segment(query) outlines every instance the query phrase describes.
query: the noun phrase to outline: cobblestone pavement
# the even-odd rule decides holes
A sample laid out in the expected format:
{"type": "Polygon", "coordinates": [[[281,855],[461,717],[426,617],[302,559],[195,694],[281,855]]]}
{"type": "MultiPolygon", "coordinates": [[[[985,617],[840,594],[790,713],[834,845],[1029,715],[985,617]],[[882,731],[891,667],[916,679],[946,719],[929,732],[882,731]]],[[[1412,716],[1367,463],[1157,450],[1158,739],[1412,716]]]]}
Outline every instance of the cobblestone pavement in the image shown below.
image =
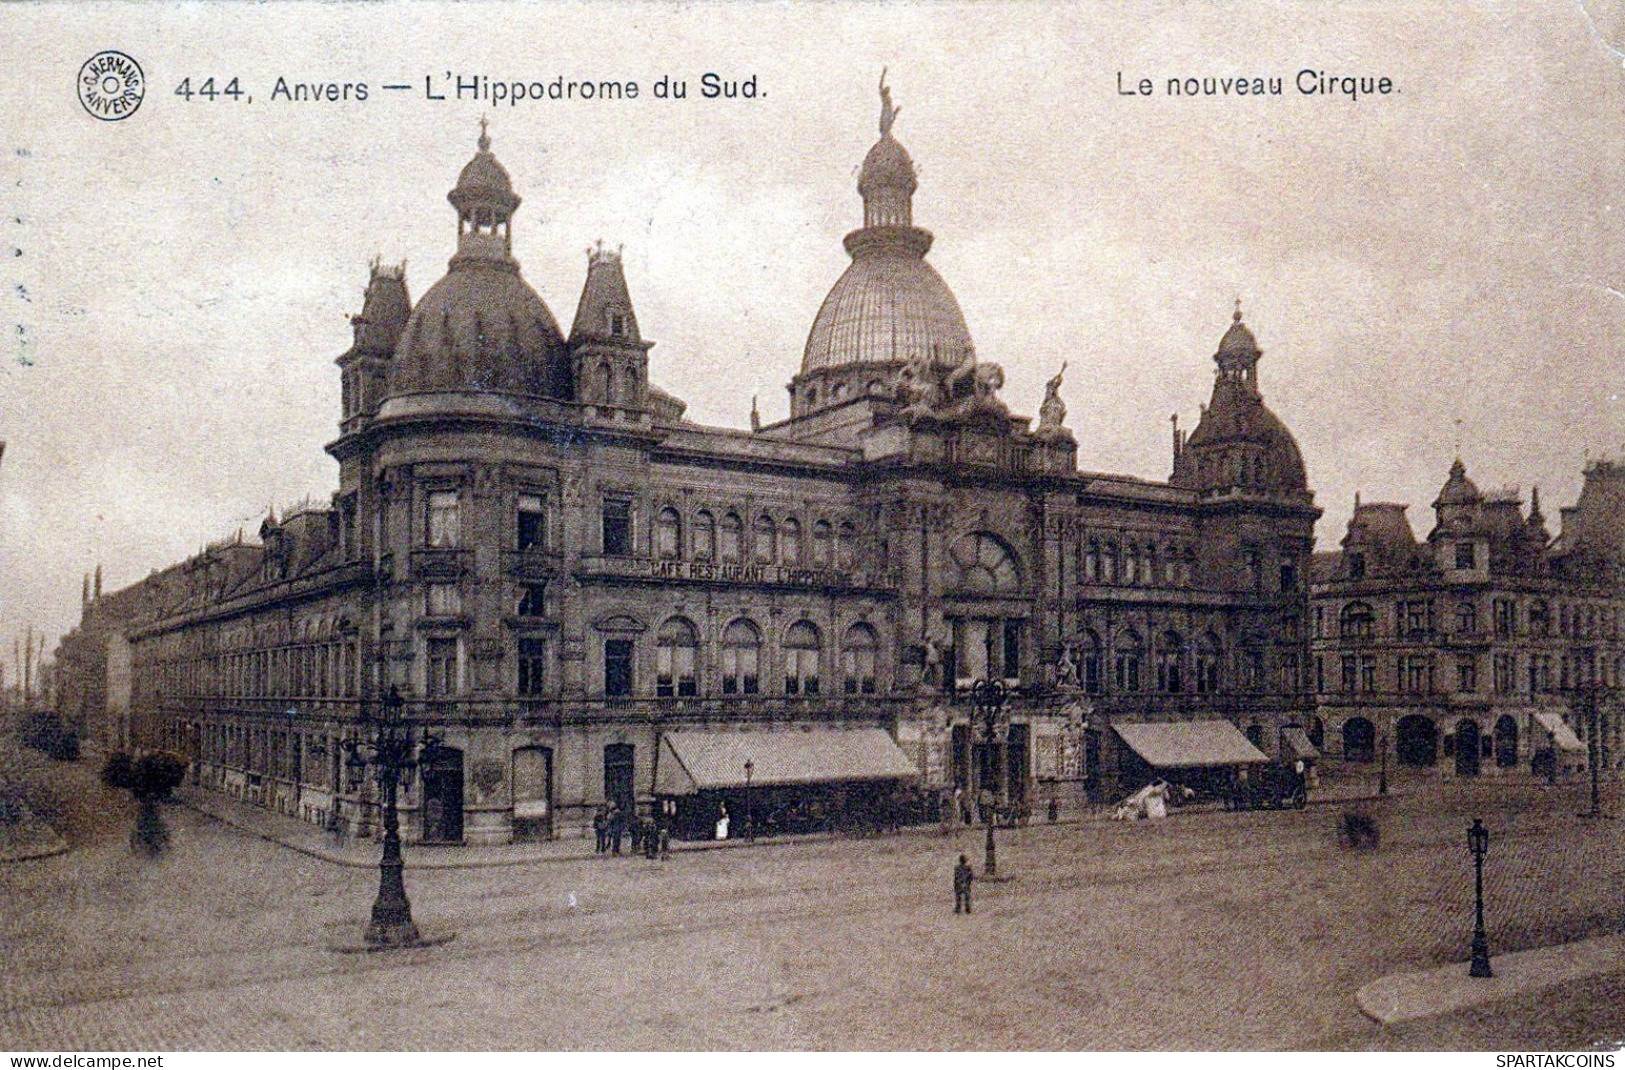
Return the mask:
{"type": "Polygon", "coordinates": [[[416,917],[428,934],[457,932],[443,947],[383,955],[340,955],[329,949],[356,941],[377,883],[375,873],[324,863],[178,808],[168,810],[174,850],[158,863],[129,855],[127,806],[88,787],[82,797],[95,813],[70,855],[0,868],[0,1048],[361,1049],[1488,1048],[1591,1044],[1625,1036],[1625,982],[1604,977],[1466,1014],[1382,1029],[1359,1014],[1353,992],[1381,975],[1467,958],[1472,888],[1464,831],[1469,816],[1483,816],[1494,837],[1485,877],[1493,952],[1620,930],[1624,821],[1581,821],[1582,789],[1511,782],[1416,782],[1372,808],[1384,830],[1380,850],[1356,854],[1337,844],[1338,806],[1296,812],[1179,814],[1163,822],[1095,822],[1000,831],[999,862],[1007,883],[977,882],[976,914],[953,916],[949,873],[958,852],[980,864],[980,830],[676,854],[669,862],[594,858],[485,869],[407,870],[416,917]]]}

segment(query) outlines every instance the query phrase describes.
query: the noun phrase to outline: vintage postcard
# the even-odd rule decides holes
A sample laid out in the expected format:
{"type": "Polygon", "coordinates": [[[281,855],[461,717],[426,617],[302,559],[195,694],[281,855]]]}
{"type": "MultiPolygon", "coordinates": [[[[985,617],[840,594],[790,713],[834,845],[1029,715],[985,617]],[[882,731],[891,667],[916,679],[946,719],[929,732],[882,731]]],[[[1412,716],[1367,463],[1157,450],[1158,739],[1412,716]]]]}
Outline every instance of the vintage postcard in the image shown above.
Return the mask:
{"type": "Polygon", "coordinates": [[[145,1066],[215,1051],[1487,1051],[1505,1066],[1610,1066],[1625,1033],[1625,907],[1620,898],[1625,646],[1625,3],[894,3],[15,4],[0,19],[0,1044],[16,1066],[145,1066]]]}

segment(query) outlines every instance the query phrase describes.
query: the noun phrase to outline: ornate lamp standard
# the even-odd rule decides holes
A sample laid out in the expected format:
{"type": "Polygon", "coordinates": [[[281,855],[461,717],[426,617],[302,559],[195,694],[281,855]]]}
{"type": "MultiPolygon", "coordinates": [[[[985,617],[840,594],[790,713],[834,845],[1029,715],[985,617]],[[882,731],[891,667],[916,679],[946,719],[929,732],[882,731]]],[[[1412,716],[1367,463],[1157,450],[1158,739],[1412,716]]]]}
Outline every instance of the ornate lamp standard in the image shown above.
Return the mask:
{"type": "Polygon", "coordinates": [[[1475,818],[1468,830],[1468,844],[1475,863],[1475,924],[1471,947],[1471,959],[1469,976],[1476,978],[1488,978],[1493,977],[1484,922],[1483,883],[1483,864],[1488,845],[1489,835],[1488,829],[1483,826],[1481,819],[1475,818]]]}
{"type": "MultiPolygon", "coordinates": [[[[1590,776],[1590,808],[1579,816],[1589,818],[1603,817],[1600,802],[1600,769],[1602,762],[1601,729],[1602,712],[1601,707],[1604,700],[1612,697],[1614,689],[1602,683],[1593,681],[1577,685],[1573,690],[1577,703],[1576,713],[1584,716],[1584,722],[1587,727],[1587,745],[1590,776]]],[[[1552,749],[1553,767],[1555,771],[1557,749],[1554,741],[1552,749]]]]}
{"type": "Polygon", "coordinates": [[[374,949],[407,948],[423,942],[410,912],[410,904],[405,891],[397,803],[397,788],[419,765],[432,763],[441,746],[441,739],[425,732],[419,740],[412,725],[405,723],[402,716],[405,701],[393,685],[380,704],[382,717],[375,722],[364,716],[360,736],[342,740],[347,768],[357,777],[365,766],[371,765],[380,790],[384,832],[379,888],[363,940],[374,949]]]}
{"type": "MultiPolygon", "coordinates": [[[[974,681],[970,693],[975,715],[983,727],[987,754],[996,760],[997,733],[1005,713],[1009,690],[1002,680],[985,678],[974,681]]],[[[989,805],[985,814],[986,830],[984,875],[989,878],[997,876],[995,829],[997,805],[989,805]]]]}

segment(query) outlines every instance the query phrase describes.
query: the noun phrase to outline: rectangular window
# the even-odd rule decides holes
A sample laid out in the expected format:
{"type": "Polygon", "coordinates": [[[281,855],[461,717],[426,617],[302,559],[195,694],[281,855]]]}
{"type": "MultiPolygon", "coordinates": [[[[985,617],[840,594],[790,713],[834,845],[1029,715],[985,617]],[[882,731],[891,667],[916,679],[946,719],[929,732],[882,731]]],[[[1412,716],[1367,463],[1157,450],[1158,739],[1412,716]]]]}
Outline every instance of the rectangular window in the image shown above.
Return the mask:
{"type": "Polygon", "coordinates": [[[426,540],[428,546],[436,548],[455,548],[459,543],[459,499],[456,491],[435,491],[429,493],[427,507],[426,540]]]}
{"type": "Polygon", "coordinates": [[[542,694],[545,668],[545,640],[538,637],[520,637],[517,642],[517,662],[518,666],[517,693],[523,696],[536,696],[542,694]]]}
{"type": "Polygon", "coordinates": [[[523,617],[545,617],[545,584],[538,583],[522,585],[517,610],[517,615],[523,617]]]}
{"type": "Polygon", "coordinates": [[[539,551],[545,548],[545,514],[543,500],[539,495],[522,494],[518,497],[516,511],[516,548],[521,551],[539,551]]]}
{"type": "Polygon", "coordinates": [[[1343,656],[1341,661],[1342,681],[1342,691],[1346,693],[1355,692],[1358,688],[1358,659],[1354,656],[1343,656]]]}
{"type": "Polygon", "coordinates": [[[1470,570],[1475,568],[1475,544],[1469,541],[1455,543],[1454,547],[1455,563],[1455,568],[1459,570],[1470,570]]]}
{"type": "Polygon", "coordinates": [[[1473,692],[1477,691],[1476,658],[1469,656],[1463,656],[1458,659],[1457,666],[1457,690],[1461,692],[1473,692]]]}
{"type": "Polygon", "coordinates": [[[427,589],[426,608],[429,616],[456,616],[462,614],[462,605],[459,587],[455,584],[428,584],[427,589]]]}
{"type": "Polygon", "coordinates": [[[1021,622],[1017,620],[1005,620],[1003,624],[1003,678],[1012,679],[1020,677],[1021,667],[1021,622]]]}
{"type": "Polygon", "coordinates": [[[604,642],[604,694],[608,697],[623,697],[632,695],[634,682],[633,667],[633,641],[629,639],[609,639],[604,642]]]}
{"type": "Polygon", "coordinates": [[[458,641],[454,638],[429,638],[426,644],[426,695],[430,698],[443,698],[455,695],[460,689],[458,670],[458,641]]]}
{"type": "Polygon", "coordinates": [[[1514,601],[1509,599],[1496,599],[1493,603],[1494,625],[1495,633],[1497,638],[1509,638],[1514,637],[1516,628],[1516,605],[1514,601]]]}
{"type": "Polygon", "coordinates": [[[632,504],[630,500],[621,498],[605,499],[602,507],[601,520],[603,554],[610,556],[627,556],[633,553],[632,504]]]}

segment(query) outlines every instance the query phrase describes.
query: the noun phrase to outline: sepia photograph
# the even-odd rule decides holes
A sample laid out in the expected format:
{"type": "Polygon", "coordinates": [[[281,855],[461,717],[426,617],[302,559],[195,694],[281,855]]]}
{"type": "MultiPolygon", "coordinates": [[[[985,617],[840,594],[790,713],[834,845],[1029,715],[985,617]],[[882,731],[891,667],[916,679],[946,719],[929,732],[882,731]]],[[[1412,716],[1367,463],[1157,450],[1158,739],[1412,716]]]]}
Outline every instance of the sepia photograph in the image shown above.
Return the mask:
{"type": "Polygon", "coordinates": [[[1351,4],[1031,2],[35,3],[0,5],[0,1045],[11,1066],[157,1068],[196,1052],[1489,1052],[1501,1067],[1613,1067],[1625,1015],[1625,0],[1351,4]]]}

